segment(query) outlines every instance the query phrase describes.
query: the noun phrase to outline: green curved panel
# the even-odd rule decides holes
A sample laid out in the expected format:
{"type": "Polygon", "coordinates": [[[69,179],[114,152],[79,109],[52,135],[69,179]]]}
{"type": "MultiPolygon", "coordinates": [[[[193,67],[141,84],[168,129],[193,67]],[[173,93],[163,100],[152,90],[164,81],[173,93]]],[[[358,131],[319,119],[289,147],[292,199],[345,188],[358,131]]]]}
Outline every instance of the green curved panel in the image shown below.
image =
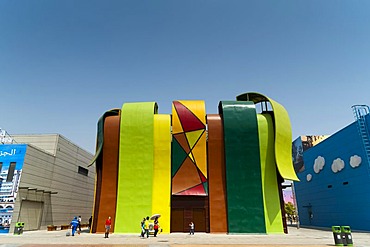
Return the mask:
{"type": "Polygon", "coordinates": [[[157,106],[155,102],[147,102],[143,103],[127,103],[123,104],[121,114],[120,137],[119,166],[118,179],[117,206],[115,222],[115,233],[136,233],[138,230],[138,224],[144,216],[150,216],[152,212],[152,197],[153,175],[154,153],[154,115],[157,111],[157,106]]]}
{"type": "Polygon", "coordinates": [[[253,102],[231,101],[222,101],[219,105],[219,110],[223,120],[225,151],[226,179],[227,202],[228,222],[228,229],[229,233],[266,233],[263,203],[263,198],[262,189],[258,130],[255,106],[253,102]]]}
{"type": "Polygon", "coordinates": [[[280,175],[285,179],[296,181],[300,181],[299,180],[294,170],[292,158],[292,138],[291,125],[290,121],[289,116],[286,110],[283,106],[271,99],[261,94],[257,93],[245,93],[237,96],[237,101],[253,101],[254,103],[258,103],[266,101],[270,102],[274,114],[275,128],[275,156],[276,162],[280,175]]]}
{"type": "Polygon", "coordinates": [[[284,232],[281,212],[277,178],[275,161],[274,148],[274,131],[272,117],[268,114],[257,114],[258,122],[258,126],[260,149],[261,170],[262,178],[262,187],[263,193],[264,207],[266,230],[267,233],[282,233],[284,232]]]}

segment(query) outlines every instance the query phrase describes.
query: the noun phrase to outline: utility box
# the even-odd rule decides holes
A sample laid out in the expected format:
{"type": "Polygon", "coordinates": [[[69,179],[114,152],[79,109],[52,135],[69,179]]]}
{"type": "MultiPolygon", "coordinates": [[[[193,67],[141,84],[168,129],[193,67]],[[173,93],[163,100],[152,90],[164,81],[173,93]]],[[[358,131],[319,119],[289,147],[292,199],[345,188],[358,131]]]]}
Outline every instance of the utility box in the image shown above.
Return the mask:
{"type": "Polygon", "coordinates": [[[21,235],[23,232],[24,226],[24,222],[16,222],[16,224],[14,230],[14,235],[21,235]]]}
{"type": "Polygon", "coordinates": [[[341,227],[339,226],[332,226],[332,230],[335,244],[335,246],[344,246],[341,233],[341,227]]]}
{"type": "Polygon", "coordinates": [[[350,227],[348,226],[341,226],[341,233],[343,241],[343,244],[346,246],[353,246],[353,241],[350,227]]]}

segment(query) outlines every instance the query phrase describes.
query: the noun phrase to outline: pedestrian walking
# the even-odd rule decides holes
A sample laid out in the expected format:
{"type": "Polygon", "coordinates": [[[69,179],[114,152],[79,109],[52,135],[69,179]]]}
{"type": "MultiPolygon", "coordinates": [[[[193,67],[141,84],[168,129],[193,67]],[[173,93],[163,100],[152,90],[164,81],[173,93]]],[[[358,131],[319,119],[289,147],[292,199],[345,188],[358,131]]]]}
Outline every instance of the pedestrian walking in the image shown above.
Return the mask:
{"type": "Polygon", "coordinates": [[[141,238],[144,238],[145,230],[145,222],[146,218],[144,217],[142,221],[141,220],[140,225],[141,233],[140,234],[141,238]]]}
{"type": "Polygon", "coordinates": [[[195,226],[193,222],[190,222],[189,226],[190,228],[190,235],[194,235],[194,230],[195,226]]]}
{"type": "Polygon", "coordinates": [[[149,237],[149,216],[147,216],[145,222],[144,223],[145,233],[148,239],[149,237]]]}
{"type": "Polygon", "coordinates": [[[112,222],[111,221],[111,217],[109,216],[105,223],[105,237],[103,238],[109,238],[109,234],[112,222]]]}
{"type": "Polygon", "coordinates": [[[89,219],[89,230],[91,230],[92,220],[92,215],[89,219]]]}
{"type": "Polygon", "coordinates": [[[78,220],[77,217],[73,217],[75,218],[71,221],[71,224],[70,222],[72,235],[73,237],[77,229],[79,222],[78,224],[78,220]]]}
{"type": "Polygon", "coordinates": [[[78,234],[80,234],[81,230],[81,220],[82,220],[81,216],[78,216],[78,220],[79,224],[78,225],[78,230],[79,228],[78,234]]]}

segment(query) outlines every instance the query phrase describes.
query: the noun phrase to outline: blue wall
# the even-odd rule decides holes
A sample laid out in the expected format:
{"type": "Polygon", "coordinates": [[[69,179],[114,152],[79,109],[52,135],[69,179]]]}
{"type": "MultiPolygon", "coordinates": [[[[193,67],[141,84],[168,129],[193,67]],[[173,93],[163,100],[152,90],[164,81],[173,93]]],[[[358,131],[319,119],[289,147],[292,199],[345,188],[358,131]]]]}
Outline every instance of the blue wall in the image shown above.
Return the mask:
{"type": "MultiPolygon", "coordinates": [[[[334,225],[349,225],[354,230],[365,230],[370,231],[370,171],[366,156],[362,145],[362,141],[358,133],[356,121],[320,143],[304,152],[303,157],[305,166],[305,170],[297,174],[301,182],[294,182],[297,201],[298,211],[301,225],[324,227],[330,227],[334,225]],[[332,170],[332,162],[338,158],[344,161],[344,169],[335,173],[332,170]],[[326,160],[322,170],[318,174],[314,170],[315,159],[320,156],[326,160]],[[350,166],[350,157],[355,155],[360,156],[362,161],[358,167],[354,168],[350,166]],[[313,175],[311,181],[307,181],[307,174],[313,175]]],[[[370,119],[368,114],[367,119],[368,124],[370,119]]]]}

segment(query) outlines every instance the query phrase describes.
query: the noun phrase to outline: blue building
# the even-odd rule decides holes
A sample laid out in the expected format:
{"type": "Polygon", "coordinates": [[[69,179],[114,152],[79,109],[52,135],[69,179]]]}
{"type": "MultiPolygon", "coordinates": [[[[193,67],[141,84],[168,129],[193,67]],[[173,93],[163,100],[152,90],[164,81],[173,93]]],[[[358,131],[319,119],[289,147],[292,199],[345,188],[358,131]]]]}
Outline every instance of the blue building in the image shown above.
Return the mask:
{"type": "Polygon", "coordinates": [[[368,107],[366,108],[354,108],[356,114],[357,120],[329,137],[323,139],[315,145],[306,145],[301,136],[293,142],[293,159],[295,162],[296,172],[301,182],[294,182],[299,217],[301,226],[321,227],[328,228],[334,225],[348,225],[354,230],[361,230],[370,231],[370,170],[369,157],[370,147],[369,138],[370,118],[368,107]]]}

